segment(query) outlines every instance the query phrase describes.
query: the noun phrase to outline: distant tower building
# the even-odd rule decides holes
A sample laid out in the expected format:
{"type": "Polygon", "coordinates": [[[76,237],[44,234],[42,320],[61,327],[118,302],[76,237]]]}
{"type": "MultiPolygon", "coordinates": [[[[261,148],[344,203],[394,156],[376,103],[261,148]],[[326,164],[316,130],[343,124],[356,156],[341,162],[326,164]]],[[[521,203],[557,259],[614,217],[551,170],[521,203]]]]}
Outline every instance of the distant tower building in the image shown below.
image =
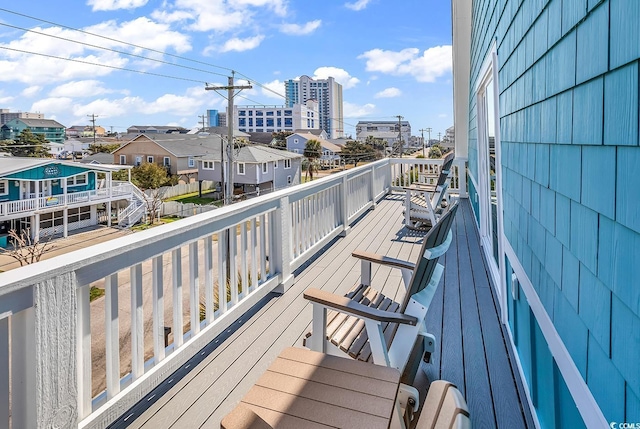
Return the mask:
{"type": "Polygon", "coordinates": [[[219,115],[219,114],[218,110],[210,109],[208,111],[207,109],[208,126],[211,127],[216,127],[220,126],[219,115]]]}
{"type": "Polygon", "coordinates": [[[0,109],[0,126],[14,119],[44,119],[44,114],[40,113],[20,112],[12,112],[8,109],[0,109]]]}
{"type": "Polygon", "coordinates": [[[312,99],[317,100],[318,104],[320,123],[321,128],[326,132],[329,137],[333,139],[343,137],[344,134],[342,86],[332,78],[315,80],[305,75],[296,80],[289,80],[285,81],[286,106],[292,107],[296,104],[303,104],[308,100],[312,99]]]}

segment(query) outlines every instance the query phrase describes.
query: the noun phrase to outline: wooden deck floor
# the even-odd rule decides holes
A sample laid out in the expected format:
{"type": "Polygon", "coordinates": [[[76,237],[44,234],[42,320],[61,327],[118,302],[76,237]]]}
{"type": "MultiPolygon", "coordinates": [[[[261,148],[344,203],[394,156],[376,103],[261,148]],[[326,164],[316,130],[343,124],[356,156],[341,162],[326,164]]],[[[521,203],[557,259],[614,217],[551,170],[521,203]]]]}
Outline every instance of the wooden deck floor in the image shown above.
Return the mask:
{"type": "MultiPolygon", "coordinates": [[[[402,222],[402,195],[390,195],[354,225],[347,237],[338,239],[297,274],[295,284],[284,295],[268,297],[224,334],[206,347],[184,367],[133,408],[121,416],[111,427],[156,428],[219,428],[220,421],[239,401],[280,352],[287,346],[301,347],[303,335],[310,329],[312,313],[311,305],[301,297],[304,290],[311,286],[342,294],[358,282],[360,265],[350,254],[355,248],[415,261],[420,247],[422,234],[405,229],[402,222]]],[[[454,240],[444,259],[445,274],[427,317],[429,329],[439,341],[433,364],[424,365],[429,379],[446,379],[456,383],[467,399],[474,428],[521,428],[534,427],[523,389],[518,380],[512,353],[507,346],[506,333],[499,322],[493,290],[490,285],[468,201],[464,200],[454,223],[454,240]]],[[[403,292],[399,272],[377,267],[372,284],[389,297],[399,298],[403,292]]]]}

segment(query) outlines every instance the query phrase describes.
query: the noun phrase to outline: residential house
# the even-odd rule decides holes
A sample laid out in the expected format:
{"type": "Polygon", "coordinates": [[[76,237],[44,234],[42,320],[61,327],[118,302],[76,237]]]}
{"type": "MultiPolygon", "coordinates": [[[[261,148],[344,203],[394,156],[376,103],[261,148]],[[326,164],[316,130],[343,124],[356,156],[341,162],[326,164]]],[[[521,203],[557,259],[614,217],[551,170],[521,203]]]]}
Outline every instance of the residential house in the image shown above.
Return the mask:
{"type": "MultiPolygon", "coordinates": [[[[233,180],[235,187],[241,187],[244,194],[253,195],[268,192],[301,183],[301,167],[302,155],[286,151],[258,145],[247,145],[241,147],[234,155],[233,180]]],[[[220,152],[204,156],[198,160],[198,176],[199,180],[221,181],[221,173],[220,152]]]]}
{"type": "Polygon", "coordinates": [[[341,148],[335,144],[330,142],[321,136],[306,132],[296,132],[286,138],[287,146],[287,150],[294,153],[304,154],[304,152],[307,141],[312,140],[318,140],[322,149],[322,153],[320,160],[321,165],[330,167],[335,165],[339,165],[341,148]]]}
{"type": "Polygon", "coordinates": [[[498,293],[502,319],[509,334],[528,397],[540,428],[582,428],[623,427],[623,422],[640,422],[640,281],[640,206],[637,192],[640,187],[639,106],[640,50],[638,46],[640,4],[630,1],[538,0],[467,1],[453,0],[453,38],[455,141],[456,157],[468,159],[468,187],[486,257],[498,293]]]}
{"type": "Polygon", "coordinates": [[[2,125],[0,128],[2,139],[9,140],[15,140],[24,129],[28,129],[34,134],[43,135],[47,141],[55,143],[64,143],[65,137],[65,127],[61,124],[54,120],[46,119],[37,119],[17,118],[9,121],[2,125]]]}
{"type": "Polygon", "coordinates": [[[112,154],[114,164],[136,166],[146,163],[155,163],[166,167],[170,174],[179,176],[180,180],[189,183],[198,180],[198,169],[197,160],[203,156],[221,153],[221,144],[222,138],[216,134],[200,134],[196,135],[180,134],[157,134],[151,135],[141,134],[124,144],[112,154]]]}
{"type": "Polygon", "coordinates": [[[390,120],[388,121],[359,121],[356,126],[356,140],[363,142],[369,137],[372,137],[377,139],[381,139],[387,142],[387,146],[391,148],[401,137],[405,148],[411,144],[411,124],[407,121],[396,121],[390,120]]]}
{"type": "Polygon", "coordinates": [[[123,167],[110,165],[90,165],[58,160],[35,158],[0,157],[0,235],[0,241],[5,242],[6,234],[12,229],[18,231],[29,229],[32,239],[36,240],[40,238],[60,234],[66,237],[69,231],[98,224],[99,212],[103,212],[109,225],[111,222],[111,213],[112,205],[126,207],[135,201],[133,186],[128,182],[116,182],[112,180],[112,173],[123,167]]]}

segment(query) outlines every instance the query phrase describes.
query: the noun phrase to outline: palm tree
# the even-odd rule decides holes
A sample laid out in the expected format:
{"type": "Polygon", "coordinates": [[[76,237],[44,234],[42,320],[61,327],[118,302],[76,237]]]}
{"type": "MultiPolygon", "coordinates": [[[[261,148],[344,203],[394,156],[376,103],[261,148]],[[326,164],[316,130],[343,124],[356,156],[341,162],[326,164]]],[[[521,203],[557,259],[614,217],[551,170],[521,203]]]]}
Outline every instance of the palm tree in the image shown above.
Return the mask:
{"type": "Polygon", "coordinates": [[[319,140],[311,139],[306,142],[304,152],[304,156],[308,159],[307,166],[307,173],[313,181],[313,175],[316,170],[317,172],[318,165],[318,161],[322,154],[322,149],[319,140]]]}

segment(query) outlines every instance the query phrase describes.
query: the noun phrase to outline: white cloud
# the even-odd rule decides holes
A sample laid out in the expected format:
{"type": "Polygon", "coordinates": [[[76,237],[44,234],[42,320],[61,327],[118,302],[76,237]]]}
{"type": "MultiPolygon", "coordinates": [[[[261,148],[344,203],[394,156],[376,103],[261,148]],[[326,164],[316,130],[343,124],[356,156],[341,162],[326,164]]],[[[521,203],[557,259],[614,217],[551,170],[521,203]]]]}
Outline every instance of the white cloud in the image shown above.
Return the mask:
{"type": "Polygon", "coordinates": [[[344,116],[346,118],[358,118],[370,115],[374,113],[376,108],[375,104],[368,103],[363,105],[359,105],[347,102],[343,102],[344,116]]]}
{"type": "Polygon", "coordinates": [[[243,39],[237,38],[233,38],[229,40],[224,44],[220,50],[222,52],[236,51],[240,52],[253,49],[259,46],[264,38],[263,34],[256,36],[243,39]]]}
{"type": "Polygon", "coordinates": [[[66,97],[50,97],[52,98],[47,98],[34,102],[30,110],[32,112],[47,112],[47,118],[57,114],[61,114],[66,115],[72,109],[73,103],[73,99],[66,97]]]}
{"type": "Polygon", "coordinates": [[[345,3],[345,7],[346,7],[355,11],[359,11],[365,9],[370,2],[372,0],[358,0],[358,1],[351,3],[345,3]]]}
{"type": "Polygon", "coordinates": [[[147,4],[148,0],[88,0],[87,5],[92,6],[92,11],[110,11],[122,9],[134,9],[143,6],[147,4]]]}
{"type": "Polygon", "coordinates": [[[447,114],[441,113],[443,114],[439,114],[438,117],[439,118],[447,118],[448,116],[447,114]]]}
{"type": "Polygon", "coordinates": [[[21,95],[25,97],[32,97],[38,93],[42,90],[42,87],[38,85],[34,85],[26,88],[21,92],[21,95]]]}
{"type": "Polygon", "coordinates": [[[72,81],[56,87],[50,91],[49,95],[52,97],[69,97],[74,98],[89,97],[109,93],[114,91],[104,88],[103,83],[97,80],[81,80],[79,81],[72,81]]]}
{"type": "Polygon", "coordinates": [[[383,89],[385,90],[379,92],[374,95],[375,98],[393,98],[402,95],[402,91],[399,89],[394,87],[390,87],[390,88],[383,89]]]}
{"type": "Polygon", "coordinates": [[[291,35],[306,35],[310,34],[320,27],[322,22],[321,20],[315,20],[307,22],[303,25],[297,24],[283,24],[280,28],[280,32],[291,35]]]}
{"type": "Polygon", "coordinates": [[[0,105],[5,105],[5,106],[11,103],[15,100],[15,97],[9,96],[4,97],[0,96],[0,105]]]}
{"type": "Polygon", "coordinates": [[[263,84],[267,89],[262,88],[262,95],[272,98],[282,99],[285,95],[284,86],[284,82],[277,79],[276,80],[263,84]],[[278,95],[274,94],[275,91],[278,95]]]}
{"type": "Polygon", "coordinates": [[[333,77],[336,81],[342,85],[344,89],[348,89],[353,87],[357,85],[360,81],[357,77],[353,77],[345,70],[340,68],[332,67],[328,67],[320,67],[315,70],[314,74],[313,79],[326,79],[329,77],[333,77]]]}
{"type": "Polygon", "coordinates": [[[400,51],[387,51],[379,49],[374,49],[366,52],[357,58],[366,60],[366,70],[372,72],[378,72],[395,75],[408,75],[413,76],[418,82],[435,82],[437,78],[451,72],[452,68],[452,49],[451,45],[444,45],[430,48],[426,50],[420,56],[420,50],[416,48],[407,48],[400,51]]]}

